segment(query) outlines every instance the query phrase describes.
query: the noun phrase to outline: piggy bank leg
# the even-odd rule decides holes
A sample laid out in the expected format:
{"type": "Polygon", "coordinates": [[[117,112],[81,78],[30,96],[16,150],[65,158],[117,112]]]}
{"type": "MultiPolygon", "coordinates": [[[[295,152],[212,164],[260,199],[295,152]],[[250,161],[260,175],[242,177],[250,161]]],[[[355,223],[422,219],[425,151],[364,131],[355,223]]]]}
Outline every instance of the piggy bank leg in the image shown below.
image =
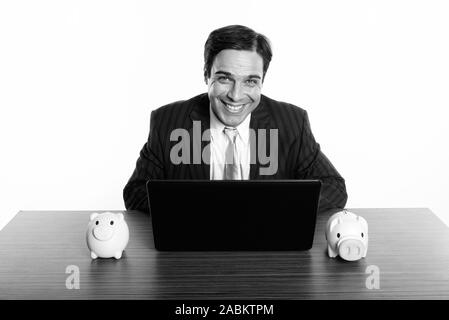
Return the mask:
{"type": "Polygon", "coordinates": [[[334,258],[339,254],[333,250],[329,244],[328,246],[328,254],[330,258],[334,258]]]}
{"type": "Polygon", "coordinates": [[[98,257],[92,250],[91,252],[91,258],[93,259],[97,259],[98,257]]]}
{"type": "Polygon", "coordinates": [[[122,251],[118,251],[120,252],[116,252],[114,256],[116,260],[117,259],[120,259],[122,255],[122,251]]]}

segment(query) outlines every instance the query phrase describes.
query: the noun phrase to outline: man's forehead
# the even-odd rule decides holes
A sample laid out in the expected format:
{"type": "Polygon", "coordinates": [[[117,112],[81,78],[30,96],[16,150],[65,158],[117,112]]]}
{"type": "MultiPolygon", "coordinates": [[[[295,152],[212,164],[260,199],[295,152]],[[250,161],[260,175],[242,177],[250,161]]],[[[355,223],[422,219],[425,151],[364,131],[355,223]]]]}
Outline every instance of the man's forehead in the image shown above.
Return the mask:
{"type": "Polygon", "coordinates": [[[212,67],[212,75],[220,71],[232,74],[233,75],[241,76],[258,75],[262,78],[263,72],[263,59],[256,51],[240,50],[227,49],[219,52],[215,58],[212,67]]]}

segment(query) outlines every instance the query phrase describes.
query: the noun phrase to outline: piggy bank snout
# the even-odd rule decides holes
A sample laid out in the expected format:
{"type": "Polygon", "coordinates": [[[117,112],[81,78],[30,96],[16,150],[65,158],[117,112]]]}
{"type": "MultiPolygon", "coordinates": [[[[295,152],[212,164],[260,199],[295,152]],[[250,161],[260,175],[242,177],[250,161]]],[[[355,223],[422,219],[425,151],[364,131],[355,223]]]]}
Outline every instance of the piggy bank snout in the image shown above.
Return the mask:
{"type": "Polygon", "coordinates": [[[94,227],[92,231],[93,235],[97,240],[101,241],[105,241],[109,240],[113,237],[114,233],[114,228],[106,226],[97,226],[99,227],[94,227]]]}
{"type": "Polygon", "coordinates": [[[342,259],[349,261],[354,261],[358,260],[363,257],[363,255],[366,249],[364,243],[359,239],[351,237],[343,237],[343,238],[339,240],[337,244],[338,249],[338,253],[342,259]]]}

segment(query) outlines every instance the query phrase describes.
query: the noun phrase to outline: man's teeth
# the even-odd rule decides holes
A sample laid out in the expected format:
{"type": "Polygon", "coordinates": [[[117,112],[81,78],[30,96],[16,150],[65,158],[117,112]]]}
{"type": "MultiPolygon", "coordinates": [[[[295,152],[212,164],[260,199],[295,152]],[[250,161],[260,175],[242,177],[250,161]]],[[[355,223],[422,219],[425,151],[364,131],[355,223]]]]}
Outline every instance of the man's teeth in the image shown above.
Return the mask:
{"type": "Polygon", "coordinates": [[[234,106],[232,105],[226,104],[227,107],[232,111],[239,111],[243,106],[243,104],[234,106]]]}

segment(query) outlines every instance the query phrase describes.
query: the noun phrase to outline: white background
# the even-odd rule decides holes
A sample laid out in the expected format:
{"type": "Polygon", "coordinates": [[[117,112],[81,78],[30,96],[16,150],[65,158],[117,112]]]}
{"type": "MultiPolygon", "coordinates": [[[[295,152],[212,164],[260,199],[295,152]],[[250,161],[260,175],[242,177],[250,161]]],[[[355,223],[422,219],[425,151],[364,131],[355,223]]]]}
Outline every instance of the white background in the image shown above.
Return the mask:
{"type": "Polygon", "coordinates": [[[18,210],[97,210],[124,209],[122,190],[133,170],[138,154],[148,135],[150,111],[164,104],[194,96],[207,90],[203,80],[203,45],[211,30],[230,24],[244,24],[268,36],[273,44],[274,55],[262,92],[275,99],[290,102],[308,110],[313,131],[323,150],[346,180],[349,196],[348,207],[428,207],[448,224],[449,218],[447,203],[449,154],[448,150],[449,68],[449,3],[445,1],[241,1],[25,1],[0,1],[0,137],[1,141],[0,190],[0,229],[18,210]]]}

